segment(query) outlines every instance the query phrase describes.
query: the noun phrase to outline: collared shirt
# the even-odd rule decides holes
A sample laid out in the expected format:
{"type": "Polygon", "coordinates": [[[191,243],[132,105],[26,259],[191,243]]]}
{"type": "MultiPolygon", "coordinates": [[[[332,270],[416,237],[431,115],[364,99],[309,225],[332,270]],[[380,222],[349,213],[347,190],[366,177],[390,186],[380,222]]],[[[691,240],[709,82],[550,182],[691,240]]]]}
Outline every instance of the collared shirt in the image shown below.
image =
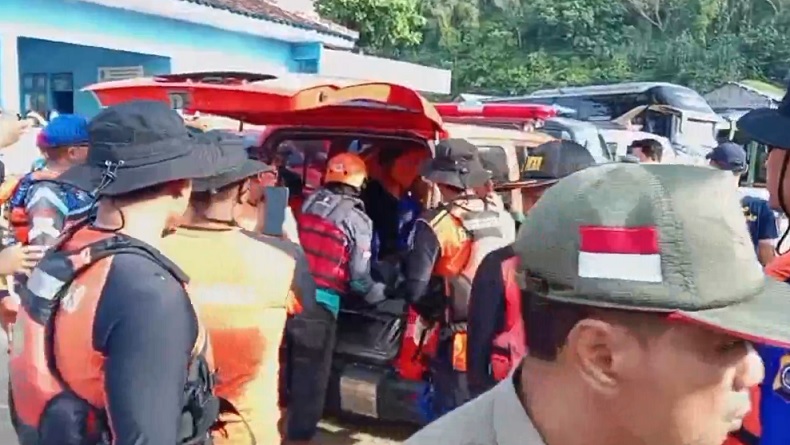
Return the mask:
{"type": "Polygon", "coordinates": [[[520,374],[517,370],[511,377],[504,380],[489,391],[442,417],[421,430],[405,442],[404,445],[546,445],[520,403],[514,383],[514,377],[520,374]]]}

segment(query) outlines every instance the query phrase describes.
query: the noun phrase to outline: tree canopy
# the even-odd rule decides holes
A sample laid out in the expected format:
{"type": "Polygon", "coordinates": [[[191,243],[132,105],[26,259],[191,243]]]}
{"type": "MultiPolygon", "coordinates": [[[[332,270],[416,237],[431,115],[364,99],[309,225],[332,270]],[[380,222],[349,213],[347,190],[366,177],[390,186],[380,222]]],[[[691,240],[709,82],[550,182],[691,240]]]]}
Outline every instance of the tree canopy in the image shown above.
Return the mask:
{"type": "Polygon", "coordinates": [[[784,85],[790,72],[790,0],[316,0],[317,10],[325,16],[360,31],[360,45],[365,52],[453,69],[453,91],[503,95],[524,93],[545,87],[626,81],[670,81],[706,91],[722,83],[749,78],[784,85]]]}

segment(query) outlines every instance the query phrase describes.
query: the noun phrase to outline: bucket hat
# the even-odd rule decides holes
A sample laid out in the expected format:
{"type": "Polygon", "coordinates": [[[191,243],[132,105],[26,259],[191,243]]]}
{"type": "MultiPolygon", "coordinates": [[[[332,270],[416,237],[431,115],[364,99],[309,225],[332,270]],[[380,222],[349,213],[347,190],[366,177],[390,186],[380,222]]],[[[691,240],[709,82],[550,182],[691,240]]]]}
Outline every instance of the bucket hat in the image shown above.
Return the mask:
{"type": "Polygon", "coordinates": [[[212,176],[193,180],[193,192],[208,192],[215,191],[234,183],[267,171],[274,171],[273,167],[261,161],[251,159],[247,148],[247,144],[243,136],[220,130],[210,130],[198,138],[205,138],[211,143],[218,145],[220,149],[228,167],[212,176]]]}
{"type": "Polygon", "coordinates": [[[556,140],[541,144],[529,153],[520,168],[521,176],[518,181],[505,183],[495,188],[499,190],[507,190],[515,188],[529,188],[553,184],[571,174],[596,164],[595,160],[586,148],[576,142],[567,140],[556,140]]]}
{"type": "Polygon", "coordinates": [[[174,180],[203,178],[214,174],[220,169],[226,168],[220,149],[207,138],[200,138],[188,131],[182,118],[164,103],[156,101],[135,100],[106,108],[90,121],[88,128],[89,148],[86,163],[69,168],[57,180],[85,190],[92,190],[98,196],[116,196],[174,180]]]}
{"type": "Polygon", "coordinates": [[[718,170],[700,166],[611,163],[588,168],[565,178],[548,190],[527,216],[514,245],[524,270],[547,283],[548,290],[542,298],[576,305],[659,313],[670,319],[687,322],[754,342],[790,347],[790,326],[787,316],[790,311],[790,286],[765,275],[757,259],[739,204],[738,192],[730,177],[718,170]]]}
{"type": "Polygon", "coordinates": [[[748,137],[768,146],[788,150],[790,150],[790,134],[787,130],[790,125],[790,87],[776,109],[770,108],[763,108],[752,110],[741,117],[737,122],[738,129],[744,132],[748,137]]]}
{"type": "Polygon", "coordinates": [[[477,147],[463,139],[446,139],[436,145],[434,157],[426,162],[422,167],[421,174],[427,181],[443,184],[461,189],[467,189],[483,186],[491,177],[491,173],[485,169],[479,158],[477,147]]]}

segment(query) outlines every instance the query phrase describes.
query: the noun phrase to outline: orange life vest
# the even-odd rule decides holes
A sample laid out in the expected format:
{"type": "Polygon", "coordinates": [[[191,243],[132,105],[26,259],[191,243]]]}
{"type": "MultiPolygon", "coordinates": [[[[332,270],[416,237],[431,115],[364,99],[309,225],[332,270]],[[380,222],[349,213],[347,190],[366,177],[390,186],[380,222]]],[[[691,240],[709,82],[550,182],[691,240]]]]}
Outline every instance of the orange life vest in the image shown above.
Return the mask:
{"type": "Polygon", "coordinates": [[[16,195],[22,193],[26,194],[28,189],[36,182],[53,180],[59,175],[49,170],[39,170],[32,173],[18,181],[12,194],[9,223],[14,233],[16,240],[24,244],[28,243],[30,227],[30,220],[25,207],[24,201],[24,197],[16,195]]]}
{"type": "Polygon", "coordinates": [[[440,245],[440,254],[433,271],[433,275],[444,278],[445,284],[445,291],[450,300],[446,323],[452,334],[452,355],[453,367],[460,372],[466,372],[467,356],[467,332],[466,325],[468,305],[473,278],[482,259],[490,252],[504,246],[506,242],[500,227],[501,222],[496,211],[489,210],[481,199],[457,200],[436,212],[429,213],[433,215],[428,222],[436,235],[440,245]]]}
{"type": "MultiPolygon", "coordinates": [[[[23,304],[13,331],[9,368],[10,392],[9,402],[13,424],[21,445],[58,445],[64,443],[64,437],[89,445],[112,443],[112,434],[105,410],[104,378],[103,371],[104,357],[90,346],[95,315],[103,283],[112,264],[111,256],[120,253],[141,255],[164,266],[158,254],[146,245],[126,236],[89,229],[80,223],[53,252],[43,259],[35,273],[48,279],[30,281],[21,291],[23,304]]],[[[184,403],[180,434],[182,444],[210,444],[210,431],[222,411],[236,411],[232,406],[213,395],[215,369],[206,332],[201,325],[193,353],[184,392],[184,403]]]]}

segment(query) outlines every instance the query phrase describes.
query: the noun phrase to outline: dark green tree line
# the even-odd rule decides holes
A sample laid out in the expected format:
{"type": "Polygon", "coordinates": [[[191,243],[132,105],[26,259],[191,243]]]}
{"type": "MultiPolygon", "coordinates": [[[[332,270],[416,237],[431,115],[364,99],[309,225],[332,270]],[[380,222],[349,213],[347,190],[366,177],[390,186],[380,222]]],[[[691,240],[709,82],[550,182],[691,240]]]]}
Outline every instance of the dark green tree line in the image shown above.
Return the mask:
{"type": "Polygon", "coordinates": [[[756,78],[784,85],[790,72],[790,0],[316,0],[317,10],[324,15],[361,32],[360,46],[367,52],[453,69],[453,91],[498,94],[516,94],[552,86],[640,80],[671,81],[706,91],[726,81],[756,78]]]}

